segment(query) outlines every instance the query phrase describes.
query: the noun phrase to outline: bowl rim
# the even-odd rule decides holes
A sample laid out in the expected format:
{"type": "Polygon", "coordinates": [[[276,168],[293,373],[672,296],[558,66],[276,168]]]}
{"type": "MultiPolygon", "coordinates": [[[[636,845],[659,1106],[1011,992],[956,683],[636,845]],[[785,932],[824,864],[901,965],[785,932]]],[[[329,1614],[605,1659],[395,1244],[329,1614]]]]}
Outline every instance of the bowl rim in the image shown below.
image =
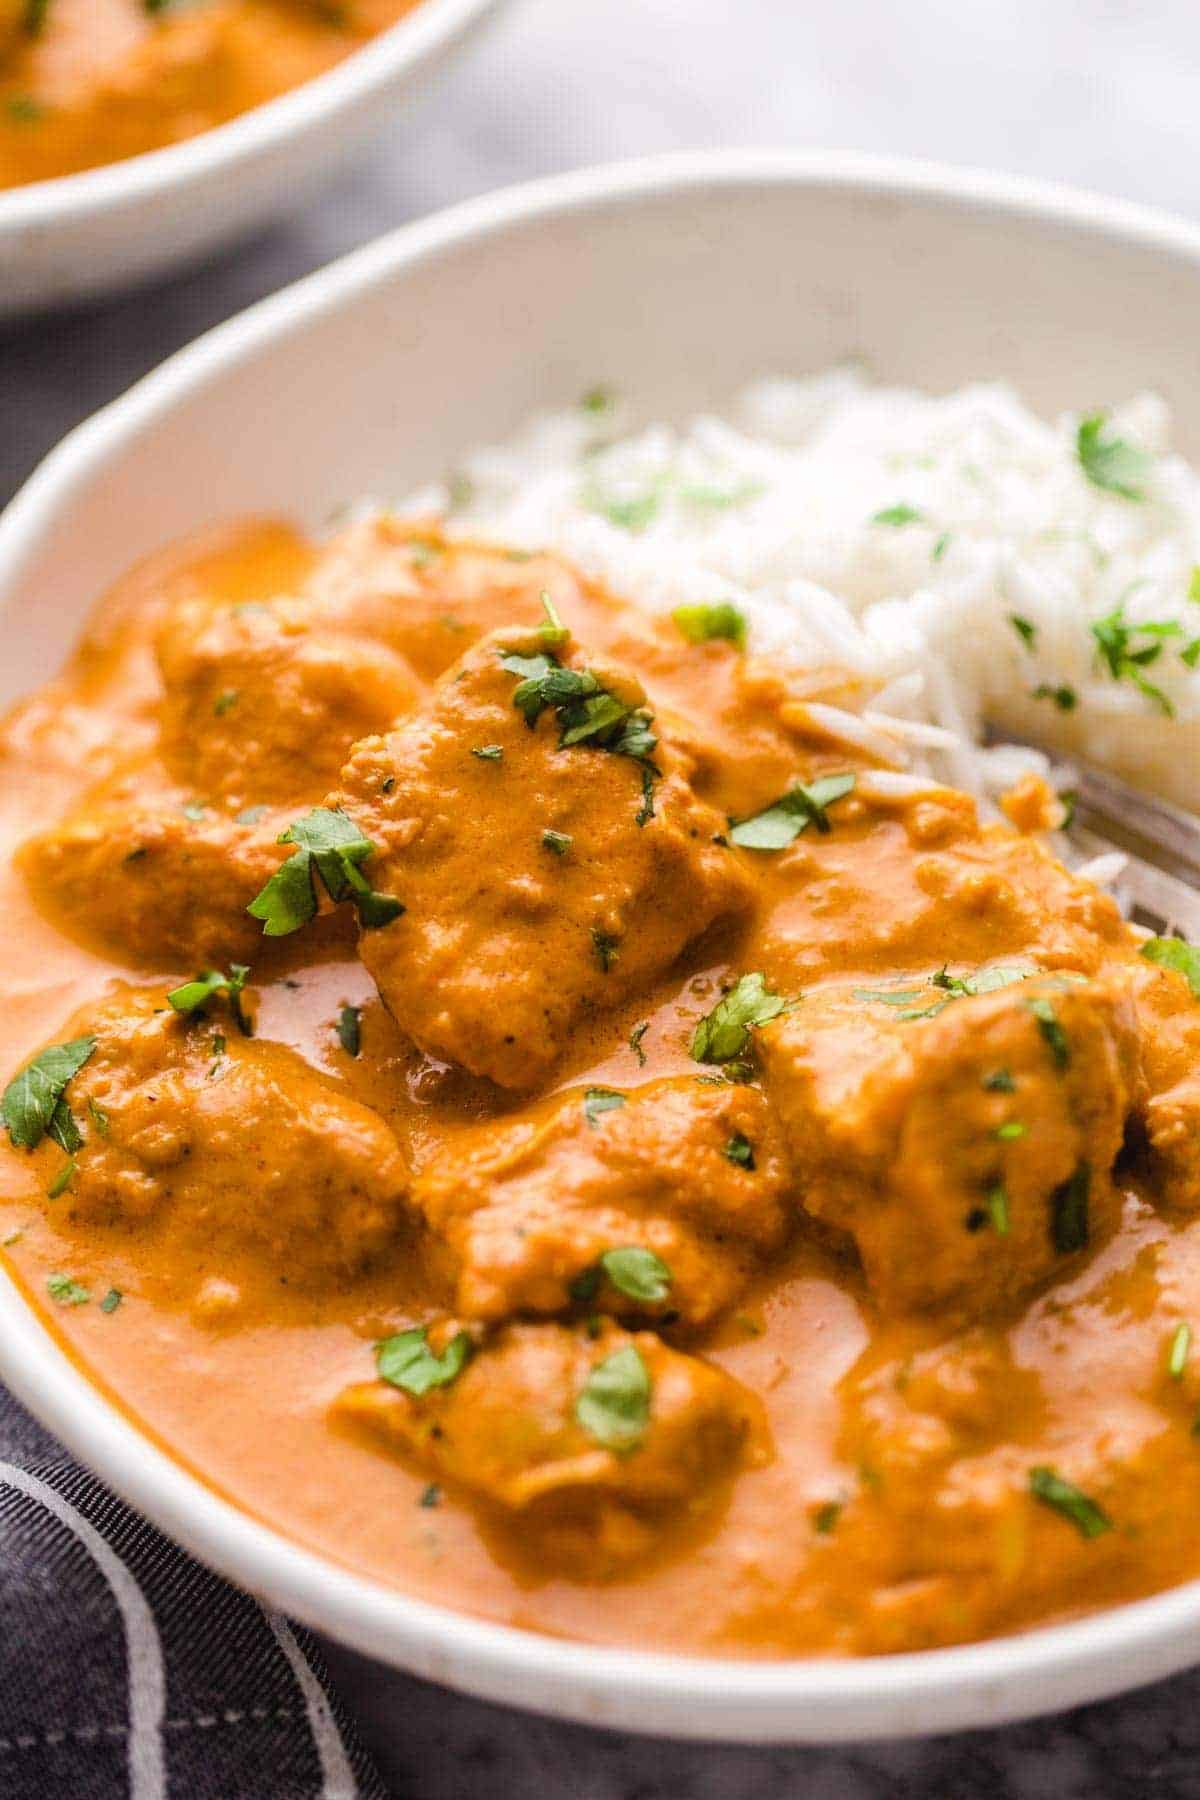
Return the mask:
{"type": "MultiPolygon", "coordinates": [[[[972,1644],[861,1659],[805,1658],[779,1660],[681,1655],[563,1640],[459,1612],[357,1575],[288,1539],[213,1491],[127,1418],[60,1348],[6,1273],[0,1271],[0,1375],[49,1430],[146,1517],[226,1577],[359,1651],[468,1693],[596,1724],[727,1741],[828,1742],[993,1725],[1105,1696],[1153,1680],[1200,1659],[1200,1580],[1071,1621],[972,1644]]],[[[1200,228],[1169,213],[1060,185],[923,161],[842,152],[741,150],[678,153],[557,175],[470,200],[386,235],[226,321],[184,348],[61,440],[0,515],[0,605],[60,513],[101,464],[197,389],[299,329],[465,242],[485,242],[531,221],[736,186],[823,189],[851,195],[924,201],[942,207],[1065,229],[1183,259],[1200,270],[1200,228]]]]}
{"type": "Polygon", "coordinates": [[[194,180],[234,173],[239,164],[319,127],[350,107],[409,75],[498,4],[500,0],[417,0],[412,10],[323,72],[221,124],[176,143],[81,171],[0,190],[0,245],[6,233],[65,226],[144,203],[194,180]]]}

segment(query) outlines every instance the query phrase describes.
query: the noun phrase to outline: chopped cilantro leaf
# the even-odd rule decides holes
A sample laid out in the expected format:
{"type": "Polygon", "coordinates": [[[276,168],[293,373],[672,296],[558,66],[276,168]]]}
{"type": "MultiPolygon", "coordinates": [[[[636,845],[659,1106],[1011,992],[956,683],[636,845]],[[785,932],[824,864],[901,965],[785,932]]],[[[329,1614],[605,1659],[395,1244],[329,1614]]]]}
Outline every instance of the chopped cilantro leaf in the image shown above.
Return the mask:
{"type": "Polygon", "coordinates": [[[813,1515],[814,1530],[820,1535],[829,1535],[835,1529],[844,1507],[844,1502],[837,1500],[830,1500],[820,1505],[813,1515]]]}
{"type": "Polygon", "coordinates": [[[246,1036],[252,1035],[252,1026],[242,1007],[241,997],[249,971],[249,966],[231,962],[228,976],[217,970],[204,971],[193,980],[168,992],[167,999],[172,1008],[181,1014],[192,1014],[205,1009],[209,1001],[219,992],[227,996],[231,1011],[241,1033],[246,1036]]]}
{"type": "Polygon", "coordinates": [[[1072,687],[1065,685],[1056,686],[1048,683],[1041,683],[1031,691],[1034,699],[1051,699],[1060,711],[1069,712],[1076,708],[1078,701],[1077,693],[1072,687]]]}
{"type": "Polygon", "coordinates": [[[650,1376],[641,1354],[635,1345],[627,1344],[595,1365],[576,1401],[575,1416],[581,1427],[600,1443],[619,1453],[632,1451],[640,1442],[649,1420],[651,1395],[650,1376]]]}
{"type": "Polygon", "coordinates": [[[905,1006],[922,996],[925,990],[923,986],[903,989],[896,988],[883,990],[853,989],[852,998],[867,1003],[880,1003],[892,1006],[905,1006]]]}
{"type": "Polygon", "coordinates": [[[735,1165],[751,1171],[756,1167],[753,1149],[749,1139],[743,1134],[739,1132],[733,1134],[724,1147],[723,1155],[735,1165]]]}
{"type": "Polygon", "coordinates": [[[598,384],[585,392],[579,402],[581,410],[593,414],[603,413],[612,409],[616,398],[614,390],[605,384],[598,384]]]}
{"type": "Polygon", "coordinates": [[[852,989],[853,998],[867,1003],[878,1003],[905,1009],[898,1013],[898,1018],[903,1022],[937,1017],[953,1000],[987,994],[1028,978],[1031,972],[1004,965],[997,965],[979,970],[975,975],[952,976],[945,967],[933,973],[925,984],[940,989],[945,997],[936,999],[930,1005],[912,1005],[924,997],[927,987],[893,988],[880,990],[852,989]]]}
{"type": "Polygon", "coordinates": [[[649,1027],[649,1020],[645,1020],[634,1026],[630,1033],[628,1041],[630,1048],[638,1058],[639,1066],[645,1066],[647,1061],[646,1054],[642,1046],[644,1037],[649,1027]]]}
{"type": "Polygon", "coordinates": [[[423,1509],[434,1509],[440,1504],[441,1496],[441,1489],[438,1484],[430,1483],[423,1489],[417,1504],[423,1509]]]}
{"type": "Polygon", "coordinates": [[[642,532],[659,517],[665,500],[673,496],[683,505],[710,511],[720,511],[744,504],[764,492],[763,484],[755,480],[735,480],[726,484],[713,481],[687,481],[675,469],[665,468],[651,475],[641,490],[607,487],[594,473],[584,486],[580,498],[584,507],[608,519],[611,524],[634,534],[642,532]]]}
{"type": "Polygon", "coordinates": [[[584,1102],[584,1111],[589,1125],[595,1127],[598,1123],[599,1117],[605,1112],[622,1107],[626,1104],[626,1096],[613,1090],[601,1087],[590,1087],[585,1091],[584,1102]]]}
{"type": "Polygon", "coordinates": [[[490,744],[472,748],[471,754],[477,759],[487,761],[502,761],[504,752],[502,746],[494,744],[490,744]]]}
{"type": "Polygon", "coordinates": [[[1175,1329],[1170,1342],[1167,1363],[1167,1371],[1172,1380],[1181,1381],[1184,1375],[1191,1344],[1191,1327],[1187,1322],[1181,1322],[1175,1329]]]}
{"type": "Polygon", "coordinates": [[[440,1356],[429,1347],[426,1327],[417,1327],[388,1338],[376,1346],[376,1363],[380,1378],[418,1398],[434,1388],[450,1384],[461,1372],[473,1352],[472,1340],[466,1331],[460,1330],[450,1341],[440,1356]]]}
{"type": "Polygon", "coordinates": [[[602,971],[607,973],[619,956],[620,939],[597,928],[591,928],[591,939],[594,951],[602,971]]]}
{"type": "Polygon", "coordinates": [[[1143,450],[1118,436],[1105,434],[1106,414],[1098,413],[1081,420],[1076,433],[1076,452],[1082,472],[1093,485],[1134,502],[1144,502],[1147,496],[1145,484],[1153,466],[1151,457],[1143,450]]]}
{"type": "Polygon", "coordinates": [[[213,709],[214,715],[218,718],[224,717],[237,703],[240,697],[239,690],[223,690],[215,699],[213,709]]]}
{"type": "Polygon", "coordinates": [[[108,1291],[99,1304],[101,1313],[112,1315],[122,1303],[123,1293],[112,1286],[108,1291]]]}
{"type": "Polygon", "coordinates": [[[358,1057],[361,1049],[361,1008],[351,1005],[345,1005],[340,1010],[336,1030],[341,1047],[350,1057],[358,1057]]]}
{"type": "Polygon", "coordinates": [[[982,1078],[982,1086],[987,1091],[1008,1093],[1015,1092],[1016,1084],[1010,1071],[1006,1067],[1001,1067],[982,1078]]]}
{"type": "Polygon", "coordinates": [[[1163,967],[1176,971],[1187,980],[1193,997],[1200,999],[1200,950],[1180,938],[1172,937],[1151,937],[1140,946],[1140,954],[1145,958],[1163,967]]]}
{"type": "Polygon", "coordinates": [[[654,765],[648,762],[642,762],[640,769],[642,802],[635,816],[635,824],[639,827],[644,827],[655,817],[654,798],[654,782],[657,772],[654,765]]]}
{"type": "Polygon", "coordinates": [[[956,998],[975,997],[997,991],[1027,979],[1032,972],[1007,965],[993,965],[980,970],[974,975],[961,977],[949,975],[945,966],[930,977],[931,984],[944,989],[956,998]]]}
{"type": "Polygon", "coordinates": [[[501,664],[509,672],[521,677],[513,696],[513,706],[522,713],[528,727],[534,729],[543,711],[553,707],[559,728],[559,746],[565,748],[584,743],[641,761],[650,756],[658,743],[650,728],[653,717],[646,708],[631,706],[603,687],[590,671],[565,668],[547,654],[527,656],[514,652],[501,652],[501,664]]]}
{"type": "Polygon", "coordinates": [[[541,835],[541,841],[542,847],[559,857],[565,857],[572,847],[573,841],[572,836],[552,829],[545,829],[541,835]]]}
{"type": "Polygon", "coordinates": [[[1074,1525],[1085,1539],[1093,1539],[1112,1529],[1112,1521],[1102,1509],[1075,1486],[1062,1478],[1051,1467],[1041,1466],[1029,1470],[1029,1484],[1032,1495],[1043,1504],[1057,1511],[1074,1525]]]}
{"type": "Polygon", "coordinates": [[[65,1098],[60,1097],[56,1105],[47,1129],[47,1135],[54,1141],[70,1156],[81,1147],[84,1141],[77,1123],[65,1098]]]}
{"type": "Polygon", "coordinates": [[[1037,628],[1035,624],[1025,617],[1015,614],[1008,614],[1008,621],[1020,637],[1026,648],[1032,652],[1036,648],[1037,634],[1037,628]]]}
{"type": "Polygon", "coordinates": [[[599,1263],[584,1268],[568,1285],[568,1292],[572,1300],[586,1304],[592,1301],[599,1290],[602,1277],[599,1263]]]}
{"type": "Polygon", "coordinates": [[[1061,1254],[1070,1254],[1086,1247],[1089,1241],[1089,1210],[1090,1166],[1082,1161],[1068,1180],[1055,1190],[1051,1197],[1051,1236],[1055,1249],[1061,1254]]]}
{"type": "Polygon", "coordinates": [[[47,1278],[47,1289],[51,1297],[59,1304],[65,1306],[78,1306],[88,1303],[91,1298],[90,1290],[66,1274],[56,1273],[47,1278]]]}
{"type": "Polygon", "coordinates": [[[56,1119],[66,1086],[94,1052],[97,1040],[94,1036],[87,1036],[62,1044],[48,1047],[21,1070],[8,1085],[0,1101],[0,1112],[14,1146],[31,1150],[38,1144],[56,1119]]]}
{"type": "Polygon", "coordinates": [[[1039,1030],[1051,1053],[1056,1066],[1061,1070],[1067,1067],[1071,1058],[1069,1041],[1051,1001],[1041,995],[1025,1002],[1037,1022],[1039,1030]]]}
{"type": "Polygon", "coordinates": [[[606,518],[611,524],[632,534],[639,534],[655,521],[661,509],[666,481],[660,477],[640,493],[617,494],[605,489],[598,481],[592,480],[585,485],[581,498],[585,508],[606,518]]]}
{"type": "Polygon", "coordinates": [[[1010,1229],[1009,1200],[1005,1187],[1000,1183],[991,1188],[987,1196],[987,1210],[993,1227],[999,1236],[1008,1236],[1010,1229]]]}
{"type": "Polygon", "coordinates": [[[629,709],[613,694],[603,690],[583,697],[578,703],[562,710],[560,746],[567,747],[593,739],[601,742],[629,717],[629,709]]]}
{"type": "Polygon", "coordinates": [[[852,773],[819,778],[810,784],[798,784],[761,812],[731,825],[730,840],[740,847],[763,851],[773,851],[785,848],[812,822],[820,833],[828,833],[832,828],[825,809],[854,790],[857,777],[852,773]]]}
{"type": "Polygon", "coordinates": [[[290,856],[269,879],[246,910],[264,923],[264,936],[272,937],[287,935],[299,929],[316,915],[317,905],[309,852],[302,851],[290,856]]]}
{"type": "Polygon", "coordinates": [[[924,522],[925,516],[920,510],[906,503],[898,503],[872,514],[869,523],[877,525],[900,527],[919,522],[924,522]]]}
{"type": "Polygon", "coordinates": [[[540,597],[545,621],[538,627],[538,638],[551,650],[559,649],[567,643],[571,635],[569,630],[564,624],[547,590],[543,590],[540,597]]]}
{"type": "Polygon", "coordinates": [[[51,1199],[59,1198],[68,1188],[76,1172],[76,1163],[73,1158],[65,1162],[47,1188],[47,1197],[51,1199]]]}
{"type": "Polygon", "coordinates": [[[706,1063],[728,1063],[743,1056],[749,1047],[751,1030],[768,1022],[783,1012],[787,1003],[783,998],[770,992],[761,973],[755,972],[741,977],[736,984],[696,1026],[691,1042],[691,1055],[695,1061],[706,1063]]]}
{"type": "MultiPolygon", "coordinates": [[[[530,658],[519,650],[501,650],[499,664],[513,675],[520,675],[520,683],[513,698],[513,705],[532,731],[552,699],[542,693],[542,682],[549,680],[559,664],[553,658],[537,649],[530,658]]],[[[573,670],[565,670],[588,694],[596,691],[596,677],[579,675],[573,670]]],[[[579,688],[572,683],[572,694],[579,688]]]]}
{"type": "Polygon", "coordinates": [[[1143,671],[1146,666],[1158,660],[1162,652],[1164,639],[1182,635],[1182,627],[1175,621],[1150,622],[1131,624],[1125,620],[1123,601],[1108,615],[1091,623],[1089,629],[1096,643],[1098,657],[1114,681],[1129,680],[1167,716],[1174,717],[1173,705],[1161,689],[1147,679],[1143,671]],[[1136,643],[1138,637],[1151,639],[1149,643],[1136,643]]]}
{"type": "Polygon", "coordinates": [[[713,483],[677,482],[675,490],[680,500],[696,508],[719,511],[746,504],[766,491],[763,482],[747,478],[724,486],[713,483]]]}
{"type": "Polygon", "coordinates": [[[670,1268],[653,1252],[638,1246],[625,1246],[606,1251],[599,1259],[600,1268],[616,1290],[630,1299],[649,1304],[658,1304],[667,1297],[672,1279],[670,1268]]]}
{"type": "Polygon", "coordinates": [[[693,645],[714,640],[726,640],[741,650],[745,647],[747,628],[744,615],[730,601],[677,606],[672,613],[672,619],[684,638],[693,645]]]}
{"type": "Polygon", "coordinates": [[[396,897],[376,892],[361,872],[361,865],[373,855],[376,847],[341,809],[316,808],[287,828],[277,841],[296,845],[296,850],[277,870],[246,910],[264,924],[264,936],[289,935],[314,917],[317,910],[315,879],[317,874],[334,902],[350,897],[358,912],[360,924],[368,929],[384,926],[403,914],[405,907],[396,897]]]}

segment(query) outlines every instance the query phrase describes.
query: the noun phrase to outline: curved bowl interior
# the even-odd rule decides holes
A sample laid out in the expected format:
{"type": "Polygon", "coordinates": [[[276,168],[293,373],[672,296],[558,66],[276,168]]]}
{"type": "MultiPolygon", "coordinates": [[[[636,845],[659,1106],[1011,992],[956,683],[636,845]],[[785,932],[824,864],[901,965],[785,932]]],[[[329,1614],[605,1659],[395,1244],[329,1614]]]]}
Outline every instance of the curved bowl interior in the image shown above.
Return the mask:
{"type": "MultiPolygon", "coordinates": [[[[75,433],[47,461],[0,521],[0,615],[8,618],[0,700],[52,674],[97,592],[141,554],[225,514],[280,509],[317,528],[346,499],[387,495],[451,466],[462,447],[506,433],[534,408],[568,401],[598,381],[614,382],[649,416],[682,416],[716,402],[756,373],[813,370],[857,354],[887,379],[940,389],[1003,376],[1041,410],[1102,404],[1147,386],[1159,388],[1185,423],[1200,418],[1200,372],[1185,325],[1200,304],[1200,233],[1131,208],[1000,180],[873,161],[744,155],[669,161],[558,180],[472,204],[384,240],[211,334],[75,433]]],[[[55,1432],[146,1513],[230,1576],[360,1649],[479,1694],[590,1720],[682,1735],[793,1741],[892,1735],[995,1723],[1134,1686],[1200,1658],[1200,1584],[1086,1620],[983,1645],[863,1662],[727,1663],[621,1653],[541,1639],[418,1604],[324,1564],[224,1505],[148,1445],[75,1373],[7,1284],[0,1283],[0,1372],[55,1432]]]]}

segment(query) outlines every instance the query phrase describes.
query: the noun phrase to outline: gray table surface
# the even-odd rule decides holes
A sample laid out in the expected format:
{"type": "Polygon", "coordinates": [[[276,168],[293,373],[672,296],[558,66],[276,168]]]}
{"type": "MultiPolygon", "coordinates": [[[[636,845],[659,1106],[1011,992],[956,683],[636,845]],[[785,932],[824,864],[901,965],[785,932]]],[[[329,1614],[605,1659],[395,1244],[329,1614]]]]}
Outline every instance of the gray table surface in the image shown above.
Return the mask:
{"type": "MultiPolygon", "coordinates": [[[[119,300],[0,330],[0,503],[66,430],[203,329],[377,233],[458,199],[527,177],[623,156],[707,145],[815,145],[906,153],[1072,181],[1191,213],[1200,212],[1195,87],[1200,50],[1200,12],[1180,0],[965,0],[835,0],[517,0],[466,54],[432,96],[310,211],[206,266],[119,300]]],[[[844,1751],[773,1751],[650,1743],[505,1712],[379,1670],[329,1647],[342,1686],[397,1795],[407,1800],[496,1800],[497,1793],[589,1800],[875,1800],[896,1796],[951,1800],[1200,1800],[1200,1677],[1185,1676],[1107,1705],[1005,1731],[844,1751]]]]}

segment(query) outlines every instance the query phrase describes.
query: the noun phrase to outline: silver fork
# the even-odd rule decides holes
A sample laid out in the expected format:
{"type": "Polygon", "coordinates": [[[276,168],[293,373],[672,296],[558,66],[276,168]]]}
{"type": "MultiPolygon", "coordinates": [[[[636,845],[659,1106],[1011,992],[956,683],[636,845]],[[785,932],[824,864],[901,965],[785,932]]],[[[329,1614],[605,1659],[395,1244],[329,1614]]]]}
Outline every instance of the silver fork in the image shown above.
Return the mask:
{"type": "Polygon", "coordinates": [[[1075,772],[1075,811],[1067,831],[1071,842],[1089,858],[1118,851],[1128,859],[1116,885],[1133,921],[1158,934],[1176,933],[1200,944],[1200,816],[1133,788],[1116,777],[1072,756],[1069,760],[1075,772]]]}

